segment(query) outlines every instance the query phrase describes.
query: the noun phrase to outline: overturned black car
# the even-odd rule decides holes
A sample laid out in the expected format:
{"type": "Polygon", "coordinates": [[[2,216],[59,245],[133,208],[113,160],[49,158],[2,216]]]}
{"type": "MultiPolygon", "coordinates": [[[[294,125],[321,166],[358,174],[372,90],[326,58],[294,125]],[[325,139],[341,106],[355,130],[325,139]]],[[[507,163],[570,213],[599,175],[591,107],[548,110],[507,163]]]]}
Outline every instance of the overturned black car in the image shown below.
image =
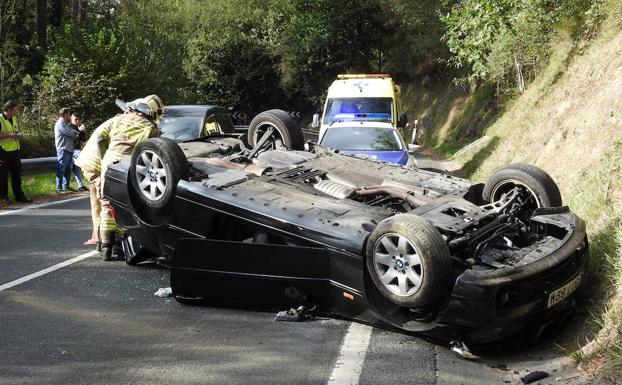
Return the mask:
{"type": "Polygon", "coordinates": [[[130,258],[149,252],[162,256],[158,260],[171,269],[171,287],[177,301],[263,309],[280,309],[304,305],[324,315],[352,319],[403,332],[439,339],[481,343],[501,339],[533,325],[537,331],[566,316],[572,305],[573,297],[582,280],[588,250],[585,223],[562,204],[559,190],[548,174],[528,164],[513,164],[495,173],[484,185],[436,172],[394,165],[342,154],[318,146],[302,152],[302,134],[296,122],[282,111],[272,109],[257,116],[251,124],[249,137],[226,131],[181,144],[164,138],[150,139],[136,147],[132,157],[111,166],[106,175],[104,192],[114,208],[116,220],[132,240],[125,249],[130,258]]]}

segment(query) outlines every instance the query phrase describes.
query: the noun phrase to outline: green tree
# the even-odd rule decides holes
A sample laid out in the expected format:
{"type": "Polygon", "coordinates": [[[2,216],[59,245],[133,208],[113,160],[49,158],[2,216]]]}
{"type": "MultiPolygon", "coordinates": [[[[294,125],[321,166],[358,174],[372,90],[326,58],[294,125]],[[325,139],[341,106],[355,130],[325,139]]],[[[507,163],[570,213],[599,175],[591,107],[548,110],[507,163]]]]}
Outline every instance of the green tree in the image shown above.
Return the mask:
{"type": "Polygon", "coordinates": [[[198,93],[197,102],[212,103],[239,108],[252,114],[268,108],[273,108],[283,104],[286,97],[280,88],[276,60],[271,51],[271,46],[265,21],[269,10],[262,1],[215,1],[199,6],[195,12],[200,15],[193,37],[188,41],[187,54],[184,61],[184,69],[187,76],[195,86],[198,93]]]}
{"type": "Polygon", "coordinates": [[[281,26],[271,30],[275,53],[279,58],[279,67],[284,87],[294,95],[298,95],[315,104],[319,104],[329,84],[335,79],[337,74],[348,72],[377,72],[383,69],[384,40],[387,30],[383,17],[383,11],[378,1],[350,0],[337,1],[333,0],[294,0],[277,3],[273,12],[271,24],[281,26]]]}
{"type": "Polygon", "coordinates": [[[40,84],[35,105],[37,110],[44,116],[55,116],[60,106],[71,106],[82,114],[86,122],[98,124],[117,111],[114,102],[122,85],[126,83],[125,71],[126,61],[123,41],[118,32],[111,28],[96,24],[83,28],[67,22],[62,30],[53,35],[49,51],[42,74],[38,79],[40,84]]]}
{"type": "Polygon", "coordinates": [[[550,43],[552,38],[563,25],[573,32],[581,29],[588,11],[596,4],[586,0],[530,0],[518,1],[504,0],[498,1],[476,0],[464,0],[455,3],[449,2],[450,10],[442,19],[446,26],[444,38],[453,56],[451,60],[455,66],[463,68],[468,80],[484,80],[493,81],[507,89],[506,84],[515,85],[520,92],[524,92],[527,81],[535,77],[540,69],[545,65],[551,50],[550,43]]]}
{"type": "Polygon", "coordinates": [[[187,1],[173,2],[169,0],[129,1],[126,6],[119,9],[115,18],[118,34],[123,37],[122,50],[124,61],[120,67],[122,79],[118,94],[127,99],[145,96],[156,92],[166,103],[172,104],[180,101],[180,95],[187,86],[187,81],[184,75],[183,64],[188,36],[188,21],[184,19],[185,15],[193,10],[181,8],[187,1]]]}
{"type": "Polygon", "coordinates": [[[442,40],[445,30],[445,25],[438,16],[447,12],[447,6],[436,0],[379,0],[383,10],[383,18],[387,28],[387,32],[383,38],[383,44],[385,55],[385,64],[383,69],[399,79],[411,79],[417,75],[427,75],[434,72],[438,73],[442,72],[446,74],[448,69],[446,63],[449,58],[449,50],[442,40]]]}

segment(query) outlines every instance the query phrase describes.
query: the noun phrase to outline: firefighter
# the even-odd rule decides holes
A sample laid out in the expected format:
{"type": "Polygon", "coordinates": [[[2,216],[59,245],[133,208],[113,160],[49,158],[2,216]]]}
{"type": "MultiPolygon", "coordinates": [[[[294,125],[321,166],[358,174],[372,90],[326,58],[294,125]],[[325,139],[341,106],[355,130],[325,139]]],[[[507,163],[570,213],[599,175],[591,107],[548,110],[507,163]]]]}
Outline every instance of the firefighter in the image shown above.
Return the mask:
{"type": "Polygon", "coordinates": [[[91,193],[91,200],[93,224],[97,229],[100,244],[101,256],[106,261],[117,259],[113,254],[113,249],[119,249],[114,245],[119,240],[116,234],[117,228],[111,213],[110,204],[107,200],[103,199],[103,192],[104,176],[108,165],[118,160],[124,156],[130,155],[137,144],[149,138],[157,135],[157,125],[163,113],[163,103],[157,95],[150,95],[144,98],[138,99],[127,104],[127,112],[116,116],[106,121],[97,128],[88,140],[76,162],[82,170],[84,176],[89,182],[89,189],[91,193]],[[96,212],[98,203],[101,208],[99,217],[96,212]]]}

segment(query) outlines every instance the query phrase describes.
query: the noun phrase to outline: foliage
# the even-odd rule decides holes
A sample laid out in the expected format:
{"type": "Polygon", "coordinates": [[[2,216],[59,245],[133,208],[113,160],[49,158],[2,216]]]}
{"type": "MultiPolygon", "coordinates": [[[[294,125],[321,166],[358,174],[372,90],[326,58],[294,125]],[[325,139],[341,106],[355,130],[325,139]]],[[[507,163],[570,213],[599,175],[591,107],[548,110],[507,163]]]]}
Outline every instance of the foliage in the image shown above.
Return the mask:
{"type": "Polygon", "coordinates": [[[383,11],[378,2],[359,0],[332,1],[328,0],[296,0],[289,2],[285,1],[278,4],[274,14],[282,27],[271,32],[279,34],[278,38],[274,37],[276,53],[280,60],[279,67],[284,87],[293,94],[297,94],[318,105],[330,81],[334,80],[337,74],[347,72],[378,72],[383,70],[383,38],[387,33],[387,27],[383,22],[383,11]]]}
{"type": "Polygon", "coordinates": [[[0,51],[2,54],[0,56],[0,100],[4,101],[10,98],[16,99],[21,89],[22,82],[26,65],[26,60],[18,55],[19,46],[12,26],[16,23],[16,1],[7,1],[3,3],[0,1],[0,51]]]}
{"type": "Polygon", "coordinates": [[[448,50],[438,42],[444,27],[437,16],[444,7],[438,0],[415,2],[403,0],[293,0],[212,1],[188,0],[142,0],[136,1],[100,0],[77,0],[71,3],[24,0],[25,8],[6,8],[16,0],[6,0],[2,15],[11,22],[12,36],[5,35],[3,51],[13,58],[10,84],[21,84],[22,100],[38,114],[51,115],[63,104],[79,108],[90,124],[96,124],[117,110],[112,103],[116,96],[126,100],[152,93],[158,93],[167,104],[188,103],[212,103],[243,110],[250,114],[274,107],[306,109],[319,107],[326,89],[340,72],[390,72],[399,79],[408,79],[433,70],[446,61],[448,50]],[[22,16],[28,21],[22,25],[13,21],[22,16]],[[71,5],[80,4],[78,12],[71,5]]]}
{"type": "Polygon", "coordinates": [[[448,47],[440,42],[445,32],[445,25],[438,16],[447,12],[446,6],[437,0],[421,0],[417,1],[403,0],[381,0],[380,4],[383,9],[383,17],[386,21],[388,32],[383,38],[384,68],[382,69],[397,78],[407,80],[419,75],[436,74],[437,79],[446,77],[448,68],[445,64],[449,58],[448,47]],[[443,71],[446,75],[440,75],[443,71]]]}
{"type": "Polygon", "coordinates": [[[121,10],[116,16],[118,35],[124,37],[121,45],[123,62],[120,66],[122,79],[118,89],[118,95],[126,99],[132,99],[156,93],[166,102],[177,100],[180,92],[186,85],[186,80],[183,69],[183,59],[185,55],[186,47],[188,23],[184,18],[185,13],[180,15],[180,11],[191,12],[191,10],[181,10],[179,3],[167,0],[127,1],[127,7],[121,10]]]}
{"type": "Polygon", "coordinates": [[[566,28],[578,36],[586,29],[593,29],[601,17],[599,10],[601,1],[575,0],[566,1],[558,0],[527,0],[518,2],[507,0],[490,2],[485,0],[467,0],[458,2],[452,6],[449,12],[441,18],[447,27],[444,38],[452,55],[451,61],[453,65],[464,70],[465,80],[472,81],[488,80],[500,84],[500,90],[508,89],[513,85],[518,85],[520,92],[524,91],[525,80],[533,79],[545,65],[551,48],[550,41],[560,28],[566,28]]]}
{"type": "Polygon", "coordinates": [[[71,106],[82,114],[87,124],[97,125],[118,111],[114,104],[116,98],[130,100],[156,92],[166,101],[175,100],[184,83],[182,60],[185,48],[179,36],[169,32],[177,27],[173,17],[177,10],[164,0],[154,0],[149,2],[131,2],[124,8],[117,9],[114,21],[97,18],[84,25],[69,21],[51,34],[50,47],[43,70],[39,77],[39,87],[34,107],[45,115],[54,117],[60,106],[71,106]]]}
{"type": "Polygon", "coordinates": [[[98,124],[115,112],[113,101],[118,95],[117,90],[124,81],[124,69],[123,42],[118,33],[114,29],[101,26],[94,26],[90,30],[66,23],[63,30],[57,33],[54,38],[40,78],[39,91],[33,107],[43,115],[52,118],[56,116],[60,107],[69,106],[82,114],[85,122],[98,124]]]}
{"type": "Polygon", "coordinates": [[[187,52],[184,62],[185,73],[198,91],[197,101],[233,107],[255,113],[265,109],[278,107],[284,100],[284,94],[279,85],[279,78],[276,68],[277,63],[271,52],[271,45],[268,39],[268,31],[264,22],[267,16],[267,12],[260,2],[237,1],[228,2],[215,2],[204,5],[200,11],[203,16],[192,38],[188,42],[187,52]]]}
{"type": "Polygon", "coordinates": [[[599,366],[599,371],[607,376],[611,376],[612,382],[620,381],[622,364],[622,212],[619,204],[622,188],[622,177],[620,167],[622,156],[622,141],[616,141],[610,150],[605,154],[597,167],[585,172],[579,182],[573,188],[567,202],[581,216],[589,223],[590,253],[588,261],[588,278],[594,283],[590,289],[592,297],[599,299],[592,310],[596,317],[595,321],[600,326],[601,330],[596,343],[585,346],[575,354],[575,358],[585,363],[592,359],[591,365],[599,366]]]}

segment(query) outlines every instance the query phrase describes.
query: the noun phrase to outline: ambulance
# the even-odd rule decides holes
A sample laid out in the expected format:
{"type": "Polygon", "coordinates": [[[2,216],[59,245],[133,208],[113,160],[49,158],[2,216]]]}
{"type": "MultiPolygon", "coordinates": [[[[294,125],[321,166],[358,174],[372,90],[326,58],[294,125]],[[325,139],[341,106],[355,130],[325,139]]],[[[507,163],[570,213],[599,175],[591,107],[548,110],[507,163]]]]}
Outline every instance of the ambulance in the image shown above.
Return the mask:
{"type": "Polygon", "coordinates": [[[404,128],[408,117],[403,113],[400,98],[400,88],[388,74],[342,74],[337,77],[328,90],[321,120],[319,114],[313,115],[313,128],[319,128],[319,141],[321,142],[327,128],[335,123],[351,121],[380,122],[389,123],[396,128],[404,128]]]}

